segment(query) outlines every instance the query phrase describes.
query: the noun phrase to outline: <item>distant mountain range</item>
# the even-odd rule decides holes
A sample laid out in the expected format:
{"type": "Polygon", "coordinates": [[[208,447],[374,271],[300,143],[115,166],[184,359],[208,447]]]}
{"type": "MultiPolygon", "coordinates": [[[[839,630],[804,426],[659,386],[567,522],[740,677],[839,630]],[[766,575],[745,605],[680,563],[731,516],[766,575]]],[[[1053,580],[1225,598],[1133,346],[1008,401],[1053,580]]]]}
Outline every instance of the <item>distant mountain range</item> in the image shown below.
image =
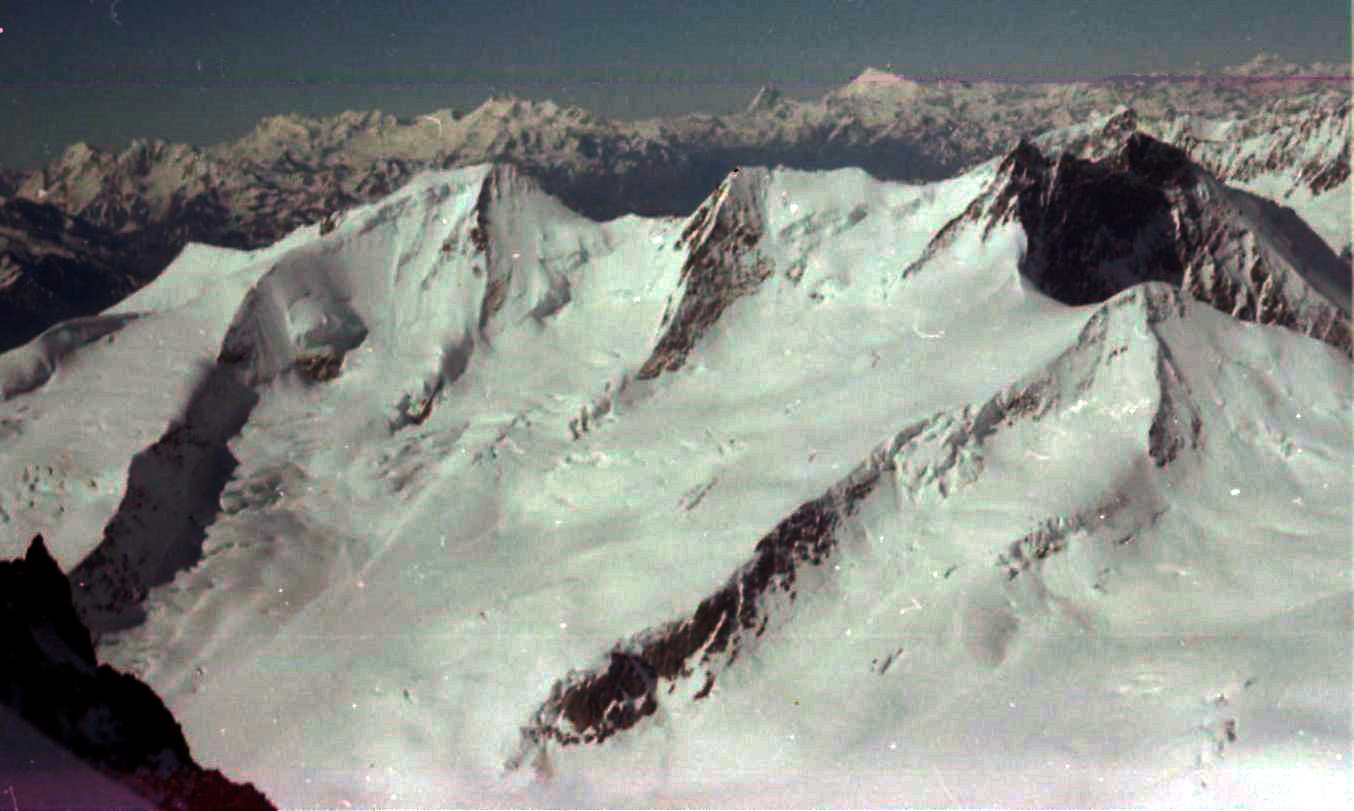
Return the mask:
{"type": "MultiPolygon", "coordinates": [[[[815,102],[795,101],[765,87],[743,113],[726,116],[694,115],[634,122],[606,121],[576,107],[496,97],[465,115],[446,109],[407,120],[375,111],[312,119],[293,115],[268,118],[240,140],[205,148],[159,141],[136,141],[120,153],[75,143],[58,159],[36,171],[0,171],[0,220],[0,350],[27,340],[60,318],[92,314],[154,275],[187,241],[256,249],[332,212],[385,196],[421,169],[503,162],[514,164],[571,207],[592,218],[689,213],[737,165],[778,165],[811,170],[858,166],[881,180],[935,181],[1003,153],[1022,138],[1038,136],[1131,107],[1140,129],[1181,146],[1223,181],[1237,183],[1275,172],[1317,195],[1348,179],[1350,82],[1319,65],[1303,69],[1263,56],[1230,74],[1212,77],[1117,77],[1091,82],[1037,84],[911,79],[872,69],[815,102]],[[32,203],[54,207],[39,216],[32,203]]],[[[1333,248],[1348,252],[1348,235],[1333,248]]]]}

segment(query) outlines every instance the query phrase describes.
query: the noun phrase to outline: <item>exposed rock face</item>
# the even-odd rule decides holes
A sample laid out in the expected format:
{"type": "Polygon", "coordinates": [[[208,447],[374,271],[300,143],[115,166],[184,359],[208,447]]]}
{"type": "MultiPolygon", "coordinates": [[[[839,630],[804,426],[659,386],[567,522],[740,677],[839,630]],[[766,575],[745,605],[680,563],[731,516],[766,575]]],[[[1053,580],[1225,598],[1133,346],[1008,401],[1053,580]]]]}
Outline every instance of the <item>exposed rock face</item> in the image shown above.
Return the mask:
{"type": "Polygon", "coordinates": [[[218,771],[205,769],[193,760],[181,728],[154,691],[134,677],[97,662],[90,634],[77,617],[68,581],[38,535],[23,558],[0,564],[0,701],[32,725],[94,767],[165,809],[272,809],[271,802],[250,784],[233,784],[218,771]]]}
{"type": "Polygon", "coordinates": [[[480,337],[485,338],[491,320],[503,306],[511,279],[512,266],[508,263],[498,262],[491,249],[491,210],[510,179],[511,171],[506,167],[496,167],[483,181],[475,206],[475,224],[472,228],[470,238],[477,252],[483,255],[487,268],[486,291],[482,300],[478,323],[480,337]]]}
{"type": "Polygon", "coordinates": [[[715,194],[690,220],[675,248],[687,247],[688,255],[682,269],[681,299],[674,308],[670,301],[662,323],[666,331],[637,375],[640,380],[653,379],[664,372],[679,369],[696,342],[734,300],[755,292],[772,271],[768,262],[754,251],[762,235],[762,192],[767,174],[765,169],[740,170],[736,169],[715,194]]]}
{"type": "MultiPolygon", "coordinates": [[[[1193,187],[1192,164],[1182,151],[1135,133],[1128,136],[1120,153],[1105,161],[1086,161],[1065,153],[1053,162],[1030,148],[1013,151],[1009,168],[1019,188],[1009,200],[1030,241],[1021,269],[1043,292],[1066,304],[1081,305],[1105,300],[1120,290],[1143,281],[1179,281],[1184,271],[1173,239],[1171,190],[1193,187]]],[[[1001,210],[992,212],[999,217],[1009,214],[1001,210]]]]}
{"type": "Polygon", "coordinates": [[[94,315],[124,298],[152,278],[169,256],[137,239],[116,234],[82,218],[69,216],[57,206],[17,197],[0,203],[0,352],[22,345],[58,321],[94,315]]]}
{"type": "Polygon", "coordinates": [[[1148,281],[1163,281],[1183,287],[1190,295],[1240,319],[1290,328],[1352,353],[1349,313],[1349,267],[1294,213],[1262,198],[1223,186],[1182,149],[1136,131],[1131,114],[1112,119],[1100,133],[1098,143],[1082,142],[1078,150],[1101,158],[1078,157],[1069,150],[1052,159],[1031,142],[1024,141],[1006,157],[985,197],[937,237],[939,241],[963,221],[982,220],[988,230],[1002,222],[1019,221],[1029,243],[1020,269],[1042,292],[1066,304],[1081,305],[1102,301],[1131,286],[1148,281]]]}
{"type": "Polygon", "coordinates": [[[793,603],[798,573],[805,567],[822,567],[834,551],[840,524],[855,512],[857,503],[871,492],[889,463],[885,452],[878,452],[844,481],[821,497],[802,504],[757,543],[751,560],[732,576],[724,587],[702,601],[689,618],[643,634],[611,651],[606,669],[572,673],[558,682],[529,725],[522,730],[522,747],[508,767],[516,769],[530,756],[542,756],[550,742],[566,745],[601,743],[613,735],[631,728],[657,711],[665,685],[671,694],[678,682],[691,679],[700,668],[704,681],[692,700],[704,700],[711,692],[719,669],[735,664],[741,646],[765,633],[772,619],[783,612],[769,602],[778,594],[793,603]]]}
{"type": "Polygon", "coordinates": [[[303,380],[312,383],[319,383],[332,381],[338,377],[342,367],[343,355],[338,353],[330,352],[318,352],[298,355],[292,364],[303,380]]]}

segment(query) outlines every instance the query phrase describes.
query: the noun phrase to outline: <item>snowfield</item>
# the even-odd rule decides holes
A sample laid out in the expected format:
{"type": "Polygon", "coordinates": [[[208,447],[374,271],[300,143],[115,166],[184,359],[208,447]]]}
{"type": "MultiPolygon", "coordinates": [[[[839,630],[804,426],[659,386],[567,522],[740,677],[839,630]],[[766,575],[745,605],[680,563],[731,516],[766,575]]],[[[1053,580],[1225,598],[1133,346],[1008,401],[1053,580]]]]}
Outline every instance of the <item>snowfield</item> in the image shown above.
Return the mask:
{"type": "MultiPolygon", "coordinates": [[[[1070,308],[1040,293],[1019,271],[1027,240],[1019,223],[964,223],[932,243],[997,176],[997,161],[927,186],[877,182],[861,171],[742,170],[690,218],[584,219],[504,165],[422,173],[395,194],[251,253],[192,245],[154,282],[97,319],[107,333],[56,353],[40,340],[0,357],[0,553],[14,558],[38,531],[75,581],[100,542],[151,588],[142,607],[88,585],[101,659],[144,678],[179,719],[198,762],[255,785],[280,807],[1009,806],[1332,807],[1351,804],[1351,360],[1336,348],[1279,326],[1243,323],[1159,281],[1134,286],[1100,303],[1070,308]],[[637,653],[700,622],[699,606],[716,594],[736,594],[738,628],[715,631],[674,676],[637,653]],[[809,555],[775,557],[776,577],[757,574],[792,515],[817,499],[829,513],[809,555]],[[568,696],[606,696],[608,663],[643,661],[645,690],[609,705],[585,707],[568,696]]],[[[1337,216],[1311,225],[1338,243],[1337,216]]]]}

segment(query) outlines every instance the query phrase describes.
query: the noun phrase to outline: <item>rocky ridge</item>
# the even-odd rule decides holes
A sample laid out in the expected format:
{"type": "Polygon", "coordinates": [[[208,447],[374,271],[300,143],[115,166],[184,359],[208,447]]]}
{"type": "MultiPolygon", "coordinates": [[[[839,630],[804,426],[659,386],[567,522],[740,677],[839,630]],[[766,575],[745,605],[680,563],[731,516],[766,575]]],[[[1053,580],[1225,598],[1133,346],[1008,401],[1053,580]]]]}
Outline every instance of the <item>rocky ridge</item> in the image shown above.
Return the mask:
{"type": "Polygon", "coordinates": [[[1243,321],[1280,325],[1325,342],[1351,355],[1349,266],[1290,209],[1222,183],[1181,148],[1140,132],[1136,116],[1130,109],[1108,120],[1098,131],[1081,135],[1060,152],[1024,139],[999,163],[996,177],[962,214],[941,229],[921,256],[903,274],[916,273],[954,240],[961,228],[981,227],[985,235],[1006,222],[1018,221],[1029,241],[1021,263],[1021,273],[1046,295],[1071,306],[1097,303],[1142,282],[1161,281],[1182,287],[1191,296],[1243,321]]]}
{"type": "MultiPolygon", "coordinates": [[[[1144,478],[1143,486],[1112,491],[1076,514],[1047,517],[994,553],[989,563],[1007,579],[1038,575],[1043,561],[1064,551],[1072,535],[1079,532],[1125,544],[1165,512],[1147,480],[1173,475],[1172,467],[1187,464],[1203,445],[1204,421],[1188,385],[1172,362],[1169,342],[1156,331],[1162,324],[1188,315],[1189,297],[1165,284],[1145,284],[1117,294],[1097,308],[1070,347],[1043,369],[1004,387],[987,400],[932,414],[905,426],[876,445],[862,461],[819,496],[801,503],[756,542],[747,561],[685,616],[617,641],[595,666],[574,669],[555,681],[544,700],[520,730],[520,744],[504,765],[509,770],[529,768],[544,778],[553,773],[553,749],[598,745],[655,717],[676,702],[708,701],[720,679],[746,655],[793,623],[804,604],[832,578],[833,562],[851,544],[869,544],[859,516],[872,498],[901,493],[910,508],[925,500],[950,498],[985,477],[985,452],[1018,424],[1061,420],[1079,411],[1098,388],[1145,371],[1155,404],[1134,421],[1143,434],[1142,464],[1134,474],[1144,478]],[[1130,347],[1124,337],[1144,328],[1151,339],[1130,347]],[[1126,353],[1138,355],[1142,366],[1119,358],[1126,353]]],[[[1014,626],[974,652],[988,664],[1000,664],[1014,626]]]]}
{"type": "Polygon", "coordinates": [[[78,618],[67,579],[48,552],[41,536],[36,536],[22,559],[0,563],[0,662],[0,703],[93,767],[164,809],[269,809],[275,808],[253,785],[232,783],[218,771],[206,769],[193,760],[180,726],[153,690],[135,677],[98,663],[90,634],[78,618]]]}

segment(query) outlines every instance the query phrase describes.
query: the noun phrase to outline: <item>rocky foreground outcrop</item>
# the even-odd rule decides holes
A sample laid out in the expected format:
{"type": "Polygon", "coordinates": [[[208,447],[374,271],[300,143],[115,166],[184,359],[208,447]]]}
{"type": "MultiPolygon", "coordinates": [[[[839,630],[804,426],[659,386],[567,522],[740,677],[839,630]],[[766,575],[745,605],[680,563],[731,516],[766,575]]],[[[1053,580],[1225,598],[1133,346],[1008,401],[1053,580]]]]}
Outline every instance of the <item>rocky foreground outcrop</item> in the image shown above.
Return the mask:
{"type": "Polygon", "coordinates": [[[0,563],[0,703],[94,768],[164,809],[274,809],[266,797],[250,784],[240,785],[194,761],[180,726],[154,691],[135,677],[97,662],[90,634],[77,616],[68,580],[37,535],[23,558],[0,563]]]}

